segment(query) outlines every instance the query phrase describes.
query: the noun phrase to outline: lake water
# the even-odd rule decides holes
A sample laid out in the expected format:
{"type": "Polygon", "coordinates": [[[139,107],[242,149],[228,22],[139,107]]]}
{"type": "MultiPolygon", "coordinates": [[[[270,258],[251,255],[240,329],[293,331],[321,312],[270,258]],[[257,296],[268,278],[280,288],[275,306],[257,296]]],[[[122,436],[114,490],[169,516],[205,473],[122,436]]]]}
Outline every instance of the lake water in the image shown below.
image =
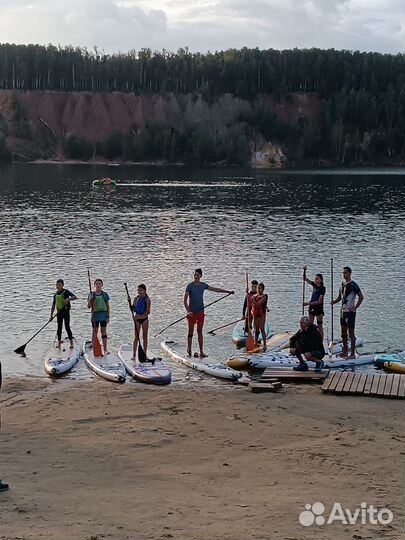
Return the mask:
{"type": "MultiPolygon", "coordinates": [[[[208,308],[205,329],[210,329],[239,317],[243,304],[245,271],[265,284],[269,299],[269,322],[274,331],[295,329],[301,312],[302,286],[302,266],[307,263],[309,276],[322,271],[330,300],[330,258],[334,259],[334,288],[337,295],[342,265],[349,265],[366,298],[358,313],[357,334],[367,341],[365,350],[405,349],[405,249],[405,182],[403,170],[269,172],[232,169],[210,169],[32,164],[15,164],[0,167],[0,269],[1,327],[0,358],[7,376],[30,374],[43,376],[43,356],[51,345],[56,327],[53,323],[27,347],[25,359],[13,353],[14,348],[24,343],[48,319],[56,278],[63,277],[66,286],[80,298],[72,307],[72,325],[75,335],[88,338],[91,330],[86,302],[88,292],[87,267],[93,278],[101,276],[111,297],[112,318],[108,331],[113,345],[132,339],[132,326],[123,283],[127,281],[132,294],[138,283],[145,282],[152,301],[151,344],[156,354],[161,339],[152,336],[168,324],[184,315],[183,294],[196,266],[204,269],[203,279],[213,286],[236,290],[236,294],[208,308]],[[110,192],[92,190],[92,179],[109,175],[123,184],[110,192]]],[[[224,360],[233,350],[230,327],[214,336],[206,336],[206,347],[211,359],[224,360]]],[[[186,340],[186,323],[179,323],[163,334],[167,339],[186,340]]],[[[334,309],[334,336],[339,333],[338,308],[334,309]]],[[[214,293],[207,292],[206,304],[220,297],[214,293]]],[[[330,309],[327,305],[326,324],[330,335],[330,309]]],[[[88,377],[84,367],[78,376],[88,377]]]]}

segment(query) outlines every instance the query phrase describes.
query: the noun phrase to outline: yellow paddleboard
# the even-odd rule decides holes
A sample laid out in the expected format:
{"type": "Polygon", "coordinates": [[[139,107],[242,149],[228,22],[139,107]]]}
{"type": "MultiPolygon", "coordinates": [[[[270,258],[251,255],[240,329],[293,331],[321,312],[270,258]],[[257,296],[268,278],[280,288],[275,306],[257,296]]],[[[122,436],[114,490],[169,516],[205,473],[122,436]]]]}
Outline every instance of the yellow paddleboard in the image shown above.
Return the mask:
{"type": "Polygon", "coordinates": [[[282,332],[274,334],[267,340],[267,350],[283,349],[288,347],[289,345],[289,341],[293,334],[295,333],[291,332],[282,332]]]}
{"type": "Polygon", "coordinates": [[[248,367],[249,358],[247,357],[243,358],[234,357],[236,358],[231,358],[227,360],[226,365],[234,369],[239,369],[243,368],[248,367]]]}
{"type": "Polygon", "coordinates": [[[405,374],[405,364],[403,364],[399,362],[385,362],[384,365],[384,369],[388,371],[401,374],[405,374]]]}

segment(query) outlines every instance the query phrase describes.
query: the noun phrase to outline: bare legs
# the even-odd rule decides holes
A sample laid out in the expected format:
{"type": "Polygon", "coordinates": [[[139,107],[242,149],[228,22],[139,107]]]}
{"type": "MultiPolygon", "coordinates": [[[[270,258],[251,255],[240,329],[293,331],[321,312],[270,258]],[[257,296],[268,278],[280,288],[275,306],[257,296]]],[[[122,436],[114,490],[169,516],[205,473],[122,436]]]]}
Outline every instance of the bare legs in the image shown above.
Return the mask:
{"type": "Polygon", "coordinates": [[[142,337],[143,347],[145,354],[147,354],[148,340],[149,321],[147,318],[142,324],[137,321],[134,322],[135,326],[134,338],[133,345],[133,360],[135,360],[137,352],[140,335],[142,328],[142,337]]]}

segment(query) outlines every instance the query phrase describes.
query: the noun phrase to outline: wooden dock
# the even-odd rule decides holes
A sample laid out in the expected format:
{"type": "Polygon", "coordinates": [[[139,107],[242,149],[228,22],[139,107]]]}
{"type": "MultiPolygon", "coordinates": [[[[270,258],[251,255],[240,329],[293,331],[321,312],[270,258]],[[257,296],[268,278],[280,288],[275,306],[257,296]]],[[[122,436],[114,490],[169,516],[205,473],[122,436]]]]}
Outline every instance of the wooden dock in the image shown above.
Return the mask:
{"type": "Polygon", "coordinates": [[[324,382],[329,372],[328,370],[318,373],[313,370],[310,370],[306,372],[298,372],[291,369],[284,369],[266,368],[260,377],[254,378],[249,382],[248,387],[252,393],[277,392],[283,388],[283,383],[310,383],[315,382],[320,383],[324,382]]]}
{"type": "Polygon", "coordinates": [[[322,387],[322,391],[340,394],[363,395],[392,398],[405,399],[405,375],[397,374],[361,373],[342,371],[330,371],[322,387]]]}
{"type": "Polygon", "coordinates": [[[316,372],[312,369],[302,372],[289,369],[266,368],[263,373],[259,381],[262,382],[266,382],[270,379],[277,379],[284,382],[316,382],[320,383],[324,382],[327,377],[329,373],[329,370],[324,370],[321,372],[316,372]]]}

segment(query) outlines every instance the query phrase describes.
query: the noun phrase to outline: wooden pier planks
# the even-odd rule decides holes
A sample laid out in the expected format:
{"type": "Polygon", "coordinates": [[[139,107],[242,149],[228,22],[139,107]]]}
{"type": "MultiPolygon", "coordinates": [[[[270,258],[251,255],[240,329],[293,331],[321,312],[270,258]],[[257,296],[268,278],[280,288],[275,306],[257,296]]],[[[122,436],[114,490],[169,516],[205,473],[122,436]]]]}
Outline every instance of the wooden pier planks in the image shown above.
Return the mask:
{"type": "Polygon", "coordinates": [[[393,398],[405,399],[405,375],[395,374],[365,373],[358,373],[345,371],[341,372],[335,371],[330,371],[322,387],[322,391],[341,394],[364,395],[393,398]]]}

